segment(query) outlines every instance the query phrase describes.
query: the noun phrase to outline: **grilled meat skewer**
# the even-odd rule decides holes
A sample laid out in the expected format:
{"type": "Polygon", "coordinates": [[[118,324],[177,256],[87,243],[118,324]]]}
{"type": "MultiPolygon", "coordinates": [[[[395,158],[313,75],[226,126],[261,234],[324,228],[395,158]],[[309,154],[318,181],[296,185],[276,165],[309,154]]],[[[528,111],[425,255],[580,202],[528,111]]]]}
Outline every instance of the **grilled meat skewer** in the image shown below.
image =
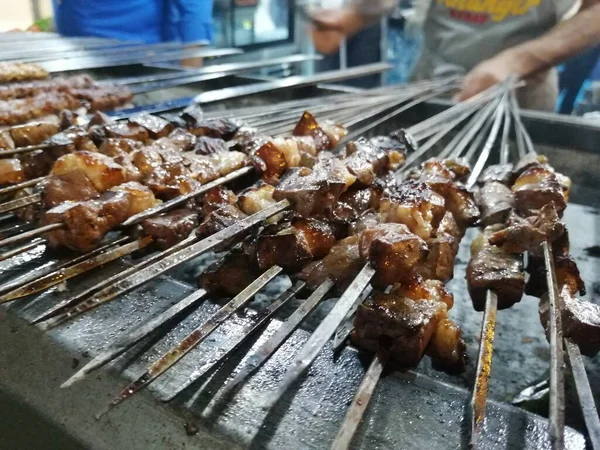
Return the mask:
{"type": "Polygon", "coordinates": [[[0,83],[5,83],[17,81],[40,80],[48,78],[49,73],[40,66],[36,64],[28,63],[16,63],[4,62],[0,64],[0,83]]]}

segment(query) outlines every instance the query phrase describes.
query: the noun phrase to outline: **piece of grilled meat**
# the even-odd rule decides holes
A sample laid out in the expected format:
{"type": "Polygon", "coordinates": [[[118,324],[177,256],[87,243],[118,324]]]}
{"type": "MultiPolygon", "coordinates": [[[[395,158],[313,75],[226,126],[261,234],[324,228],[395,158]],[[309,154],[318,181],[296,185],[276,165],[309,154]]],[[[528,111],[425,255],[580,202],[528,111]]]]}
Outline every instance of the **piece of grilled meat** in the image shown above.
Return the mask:
{"type": "Polygon", "coordinates": [[[105,192],[99,198],[78,202],[65,202],[45,212],[42,219],[42,224],[63,223],[62,227],[47,234],[49,245],[54,248],[64,246],[80,252],[92,251],[103,239],[108,232],[131,216],[156,205],[157,201],[151,191],[146,187],[134,181],[117,186],[105,192]]]}
{"type": "Polygon", "coordinates": [[[232,297],[237,295],[257,278],[261,274],[256,264],[249,255],[239,248],[232,250],[224,257],[204,270],[197,278],[197,284],[212,294],[232,297]]]}
{"type": "MultiPolygon", "coordinates": [[[[559,293],[562,306],[562,319],[563,335],[571,339],[574,343],[578,345],[582,354],[592,357],[596,356],[600,350],[600,306],[590,302],[578,300],[569,286],[564,285],[559,293]]],[[[549,303],[547,295],[543,295],[541,299],[539,308],[541,323],[548,332],[549,303]]]]}
{"type": "Polygon", "coordinates": [[[561,238],[565,232],[565,226],[560,220],[558,212],[554,203],[550,202],[544,206],[538,211],[537,215],[526,218],[522,218],[514,212],[511,213],[506,227],[495,232],[489,237],[489,241],[492,245],[501,246],[503,250],[509,253],[521,253],[526,251],[535,256],[543,257],[542,243],[546,241],[551,244],[561,238]]]}
{"type": "Polygon", "coordinates": [[[480,221],[484,226],[500,223],[505,223],[515,206],[515,202],[514,197],[510,188],[498,181],[488,181],[476,191],[475,195],[477,204],[480,206],[481,214],[480,221]]]}
{"type": "Polygon", "coordinates": [[[382,349],[388,351],[393,364],[405,369],[416,367],[426,352],[431,358],[435,368],[453,374],[463,372],[467,363],[466,346],[462,339],[460,330],[448,316],[448,311],[453,305],[453,297],[440,281],[424,280],[418,276],[394,286],[388,294],[377,292],[365,301],[357,310],[352,337],[353,343],[362,349],[372,352],[376,352],[382,349]]]}
{"type": "Polygon", "coordinates": [[[295,272],[302,269],[306,264],[313,260],[325,257],[329,252],[341,233],[335,225],[321,220],[297,217],[291,220],[289,226],[274,234],[267,234],[263,233],[256,239],[256,260],[260,268],[264,270],[277,265],[290,272],[295,272]]]}
{"type": "Polygon", "coordinates": [[[486,294],[489,289],[498,295],[498,309],[505,309],[510,307],[521,300],[525,284],[522,256],[521,252],[512,253],[490,244],[489,239],[495,233],[501,232],[503,225],[497,224],[485,228],[473,241],[471,245],[471,257],[467,266],[466,275],[468,288],[475,310],[480,311],[485,310],[486,294]]]}
{"type": "Polygon", "coordinates": [[[141,224],[145,235],[151,236],[156,244],[163,249],[169,248],[188,237],[199,224],[198,212],[188,207],[183,207],[152,217],[145,219],[141,224]]]}

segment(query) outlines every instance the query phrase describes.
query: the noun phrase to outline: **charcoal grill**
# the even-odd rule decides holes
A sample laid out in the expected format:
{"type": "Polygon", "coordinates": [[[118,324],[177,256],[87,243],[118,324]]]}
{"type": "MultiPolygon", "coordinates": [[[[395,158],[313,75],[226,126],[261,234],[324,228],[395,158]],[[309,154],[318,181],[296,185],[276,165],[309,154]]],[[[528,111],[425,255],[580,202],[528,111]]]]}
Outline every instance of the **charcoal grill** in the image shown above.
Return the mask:
{"type": "MultiPolygon", "coordinates": [[[[72,366],[94,356],[108,343],[192,292],[195,272],[209,262],[211,256],[204,256],[97,310],[44,335],[21,320],[30,320],[70,294],[54,291],[2,308],[0,318],[7,325],[1,328],[0,366],[4,368],[0,384],[11,396],[26,400],[53,422],[57,422],[88,448],[182,448],[186,445],[207,448],[246,446],[257,448],[322,448],[331,442],[365,370],[353,349],[348,348],[335,358],[329,346],[320,354],[301,385],[290,391],[270,413],[260,408],[265,387],[274,388],[283,371],[308,337],[309,331],[331,306],[331,300],[322,305],[243,389],[235,401],[227,404],[211,403],[212,396],[245,352],[236,354],[168,406],[158,404],[153,396],[144,393],[98,422],[92,418],[122,383],[121,376],[132,378],[218,308],[214,301],[206,301],[173,330],[156,342],[143,341],[118,359],[109,374],[104,373],[92,383],[83,383],[69,391],[55,388],[73,372],[72,366]],[[181,429],[184,423],[196,423],[200,432],[188,438],[181,429]]],[[[481,316],[472,310],[463,280],[471,235],[462,243],[451,288],[457,300],[453,314],[461,325],[468,340],[472,363],[464,376],[457,379],[440,375],[423,362],[418,371],[383,378],[372,405],[354,443],[357,448],[459,448],[468,444],[464,420],[474,373],[481,316]]],[[[514,307],[499,314],[492,380],[485,433],[486,448],[543,448],[547,445],[546,420],[500,402],[547,371],[548,346],[537,318],[537,301],[527,297],[514,307]]],[[[589,249],[598,245],[598,198],[593,176],[600,157],[592,146],[600,137],[600,130],[577,119],[526,113],[522,115],[540,152],[548,155],[556,169],[571,176],[575,184],[566,220],[571,233],[573,255],[579,264],[584,278],[597,296],[598,264],[589,249]]],[[[255,307],[283,291],[290,283],[284,277],[270,284],[242,314],[227,322],[206,344],[195,349],[149,388],[156,396],[166,398],[195,370],[201,370],[203,362],[210,361],[215,350],[225,347],[249,322],[255,307]]],[[[421,121],[449,106],[443,102],[430,100],[373,129],[371,133],[385,133],[421,121]]],[[[80,291],[124,269],[128,262],[119,262],[69,282],[69,291],[80,291]]],[[[22,263],[18,272],[1,262],[2,279],[11,278],[41,263],[38,258],[32,264],[22,263]]],[[[566,448],[585,448],[582,434],[568,428],[566,435],[566,448]]],[[[275,319],[260,337],[246,346],[256,349],[281,323],[275,319]]],[[[272,103],[278,94],[247,96],[247,104],[272,103]]],[[[592,387],[599,374],[597,364],[587,360],[592,387]]],[[[307,90],[280,93],[282,100],[294,95],[306,95],[307,90]]],[[[310,95],[319,94],[319,88],[309,87],[310,95]]],[[[218,102],[207,109],[223,107],[218,102]]]]}

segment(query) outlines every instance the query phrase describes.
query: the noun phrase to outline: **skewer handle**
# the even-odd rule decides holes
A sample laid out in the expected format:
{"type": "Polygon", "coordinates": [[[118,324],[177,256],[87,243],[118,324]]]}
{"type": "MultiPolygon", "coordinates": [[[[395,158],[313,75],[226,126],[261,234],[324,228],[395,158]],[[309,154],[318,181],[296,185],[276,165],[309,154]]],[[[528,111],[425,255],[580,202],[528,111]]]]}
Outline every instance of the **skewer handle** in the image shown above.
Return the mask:
{"type": "Polygon", "coordinates": [[[388,358],[387,353],[380,353],[374,357],[358,389],[335,439],[331,446],[331,450],[347,450],[356,431],[361,421],[384,368],[388,358]]]}
{"type": "Polygon", "coordinates": [[[551,448],[554,450],[560,450],[564,449],[564,429],[565,425],[564,406],[564,355],[562,325],[562,320],[561,313],[562,309],[558,293],[553,254],[548,241],[542,244],[546,269],[546,278],[548,289],[549,305],[550,309],[549,320],[549,328],[551,353],[550,366],[550,399],[549,404],[550,436],[551,448]]]}

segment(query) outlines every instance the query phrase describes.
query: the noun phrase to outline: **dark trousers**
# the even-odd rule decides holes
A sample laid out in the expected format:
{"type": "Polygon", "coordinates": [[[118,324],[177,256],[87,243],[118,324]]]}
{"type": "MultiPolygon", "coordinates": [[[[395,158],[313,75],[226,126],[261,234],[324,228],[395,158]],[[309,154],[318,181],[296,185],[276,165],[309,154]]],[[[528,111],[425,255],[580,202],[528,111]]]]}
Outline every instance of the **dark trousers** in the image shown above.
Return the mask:
{"type": "MultiPolygon", "coordinates": [[[[381,61],[381,26],[378,24],[373,26],[369,27],[347,39],[346,47],[347,49],[347,63],[348,67],[352,67],[379,62],[381,61]]],[[[377,87],[381,85],[381,75],[376,74],[344,81],[339,83],[340,84],[363,88],[377,87]]],[[[340,68],[340,60],[339,51],[332,55],[326,55],[323,59],[316,62],[316,67],[318,72],[336,70],[340,68]]]]}

